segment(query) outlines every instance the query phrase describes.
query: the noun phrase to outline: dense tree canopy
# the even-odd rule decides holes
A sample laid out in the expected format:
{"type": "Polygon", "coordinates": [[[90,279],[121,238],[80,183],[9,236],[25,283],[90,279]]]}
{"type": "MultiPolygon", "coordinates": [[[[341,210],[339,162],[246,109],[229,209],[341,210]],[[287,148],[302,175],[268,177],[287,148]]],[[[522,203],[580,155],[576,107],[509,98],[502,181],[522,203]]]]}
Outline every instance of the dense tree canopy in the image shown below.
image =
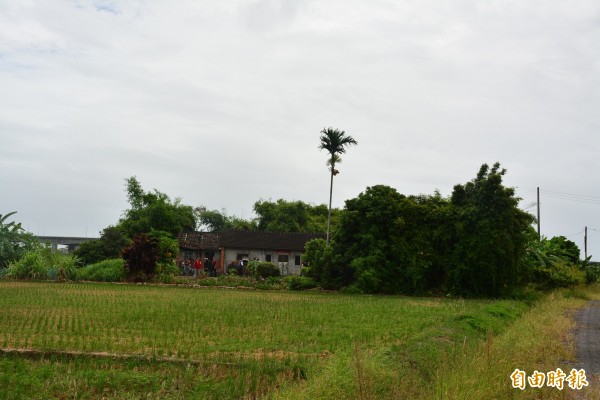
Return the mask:
{"type": "Polygon", "coordinates": [[[125,248],[131,245],[132,238],[143,233],[156,240],[158,246],[165,246],[167,241],[172,247],[172,242],[177,237],[178,233],[184,230],[194,230],[196,226],[196,215],[192,207],[181,203],[180,199],[171,200],[167,195],[157,190],[145,192],[136,177],[131,177],[126,180],[126,192],[130,207],[123,215],[115,226],[110,226],[102,230],[100,239],[84,242],[76,252],[78,257],[83,264],[91,264],[107,259],[121,257],[125,248]]]}
{"type": "Polygon", "coordinates": [[[75,254],[82,264],[86,265],[96,263],[108,259],[120,258],[121,256],[122,249],[129,245],[130,239],[126,237],[120,227],[116,226],[108,226],[102,230],[101,235],[99,239],[87,241],[81,244],[75,252],[75,254]]]}
{"type": "Polygon", "coordinates": [[[527,233],[534,220],[533,216],[519,209],[518,204],[519,199],[515,196],[514,189],[503,186],[502,179],[506,172],[497,162],[491,169],[487,164],[482,165],[475,179],[464,185],[456,185],[451,196],[454,218],[453,222],[455,243],[452,250],[451,267],[448,271],[450,288],[457,292],[464,292],[475,295],[487,295],[496,296],[506,289],[517,286],[527,275],[523,261],[529,240],[527,233]]]}
{"type": "Polygon", "coordinates": [[[186,230],[194,230],[196,227],[196,218],[192,207],[181,203],[181,199],[177,198],[173,201],[167,195],[156,190],[145,193],[136,177],[131,177],[126,180],[126,189],[130,205],[130,209],[126,210],[118,225],[124,234],[130,238],[140,233],[148,233],[153,230],[166,231],[175,237],[180,232],[186,230]]]}
{"type": "Polygon", "coordinates": [[[501,182],[505,172],[498,163],[491,168],[484,164],[475,179],[463,185],[456,185],[450,198],[443,198],[438,192],[431,196],[404,196],[391,187],[381,185],[369,187],[356,198],[347,200],[331,245],[331,256],[327,256],[324,247],[312,242],[307,248],[307,259],[312,261],[309,273],[325,287],[337,288],[354,285],[363,292],[412,294],[441,291],[470,296],[499,296],[531,278],[530,266],[525,261],[533,217],[517,207],[519,199],[515,197],[513,189],[504,187],[501,182]],[[320,265],[314,260],[322,260],[320,265]]]}
{"type": "Polygon", "coordinates": [[[226,210],[206,210],[202,209],[198,214],[199,225],[204,229],[206,229],[211,232],[223,230],[256,230],[256,224],[253,220],[248,220],[235,216],[231,216],[227,214],[226,210]]]}
{"type": "MultiPolygon", "coordinates": [[[[258,200],[254,205],[254,211],[257,216],[255,220],[257,229],[262,231],[281,232],[326,233],[327,224],[328,210],[327,205],[313,205],[300,201],[288,201],[280,199],[275,201],[258,200]]],[[[339,219],[339,210],[333,208],[332,213],[332,223],[335,227],[339,219]]]]}

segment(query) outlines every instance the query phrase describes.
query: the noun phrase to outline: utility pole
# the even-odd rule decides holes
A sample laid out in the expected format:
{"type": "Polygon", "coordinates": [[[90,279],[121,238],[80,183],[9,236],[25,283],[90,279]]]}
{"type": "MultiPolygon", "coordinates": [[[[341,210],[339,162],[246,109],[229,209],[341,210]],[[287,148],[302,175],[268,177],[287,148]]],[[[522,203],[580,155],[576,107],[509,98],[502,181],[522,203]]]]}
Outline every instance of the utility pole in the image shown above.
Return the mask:
{"type": "Polygon", "coordinates": [[[541,235],[540,216],[540,190],[538,186],[537,188],[537,226],[538,240],[541,241],[541,235]]]}
{"type": "Polygon", "coordinates": [[[585,257],[584,255],[584,260],[587,260],[587,226],[585,227],[584,244],[584,251],[585,257]]]}

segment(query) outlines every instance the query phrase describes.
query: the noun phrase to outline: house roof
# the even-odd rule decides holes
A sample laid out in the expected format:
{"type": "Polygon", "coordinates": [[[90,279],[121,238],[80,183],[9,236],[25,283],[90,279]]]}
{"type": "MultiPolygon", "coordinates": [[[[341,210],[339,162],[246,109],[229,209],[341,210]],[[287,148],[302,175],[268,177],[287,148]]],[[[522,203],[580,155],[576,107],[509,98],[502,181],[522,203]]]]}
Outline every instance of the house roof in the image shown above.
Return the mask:
{"type": "Polygon", "coordinates": [[[178,236],[178,240],[180,248],[191,249],[200,249],[215,250],[219,248],[219,237],[218,233],[208,232],[181,232],[178,236]]]}
{"type": "Polygon", "coordinates": [[[249,231],[221,231],[217,232],[184,232],[180,233],[179,238],[180,247],[188,249],[204,249],[215,250],[223,247],[228,248],[276,250],[304,251],[305,243],[316,238],[325,238],[325,234],[305,233],[292,233],[249,231]]]}

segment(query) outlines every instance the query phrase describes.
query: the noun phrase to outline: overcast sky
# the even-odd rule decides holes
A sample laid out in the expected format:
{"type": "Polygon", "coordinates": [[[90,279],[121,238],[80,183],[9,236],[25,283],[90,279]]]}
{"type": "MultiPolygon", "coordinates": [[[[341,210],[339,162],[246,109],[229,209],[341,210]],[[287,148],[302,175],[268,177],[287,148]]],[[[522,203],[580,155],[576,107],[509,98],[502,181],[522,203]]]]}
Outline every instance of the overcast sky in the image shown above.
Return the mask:
{"type": "Polygon", "coordinates": [[[584,226],[590,227],[588,252],[600,260],[600,3],[596,0],[339,0],[327,1],[303,0],[217,1],[0,0],[0,214],[17,211],[13,218],[34,234],[96,236],[101,229],[116,222],[127,206],[124,179],[135,175],[147,191],[155,188],[190,205],[227,210],[228,214],[251,219],[255,200],[283,198],[321,204],[328,202],[329,179],[325,153],[318,149],[320,131],[325,127],[340,128],[359,142],[345,154],[334,184],[334,206],[343,207],[344,201],[377,184],[388,184],[404,194],[432,194],[436,189],[449,196],[454,185],[473,180],[481,164],[499,162],[508,170],[504,184],[515,187],[524,207],[535,214],[536,188],[540,186],[542,233],[547,236],[565,235],[583,248],[584,226]]]}

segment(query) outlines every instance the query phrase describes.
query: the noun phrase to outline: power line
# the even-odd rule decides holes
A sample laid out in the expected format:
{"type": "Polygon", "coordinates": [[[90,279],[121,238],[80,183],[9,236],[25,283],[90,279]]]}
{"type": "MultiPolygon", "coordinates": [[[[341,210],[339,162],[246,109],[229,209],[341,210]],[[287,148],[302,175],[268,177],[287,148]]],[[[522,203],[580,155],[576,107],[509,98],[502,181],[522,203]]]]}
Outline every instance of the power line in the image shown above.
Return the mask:
{"type": "Polygon", "coordinates": [[[600,197],[598,196],[594,196],[584,195],[574,194],[563,192],[554,191],[543,189],[542,191],[547,193],[551,193],[559,195],[564,195],[574,197],[586,198],[595,200],[600,201],[600,197]]]}
{"type": "Polygon", "coordinates": [[[561,192],[546,190],[541,190],[542,194],[543,194],[547,197],[557,199],[570,201],[596,205],[600,205],[600,197],[594,196],[573,194],[569,193],[561,192]]]}
{"type": "Polygon", "coordinates": [[[584,230],[582,231],[571,235],[565,236],[567,238],[579,235],[584,233],[585,232],[584,230]]]}

